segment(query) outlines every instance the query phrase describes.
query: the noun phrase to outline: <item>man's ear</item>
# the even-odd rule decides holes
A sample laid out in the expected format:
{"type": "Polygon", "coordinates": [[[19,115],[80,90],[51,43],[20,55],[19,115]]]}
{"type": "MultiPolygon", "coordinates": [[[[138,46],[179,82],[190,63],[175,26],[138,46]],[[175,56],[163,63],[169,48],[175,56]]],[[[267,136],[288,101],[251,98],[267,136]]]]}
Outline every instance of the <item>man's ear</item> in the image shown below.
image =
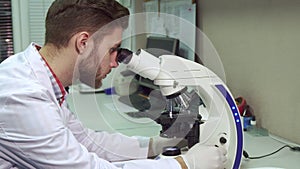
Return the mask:
{"type": "Polygon", "coordinates": [[[76,37],[75,45],[76,50],[79,54],[83,53],[83,52],[87,47],[88,40],[90,36],[91,35],[87,32],[81,32],[77,34],[76,37]]]}

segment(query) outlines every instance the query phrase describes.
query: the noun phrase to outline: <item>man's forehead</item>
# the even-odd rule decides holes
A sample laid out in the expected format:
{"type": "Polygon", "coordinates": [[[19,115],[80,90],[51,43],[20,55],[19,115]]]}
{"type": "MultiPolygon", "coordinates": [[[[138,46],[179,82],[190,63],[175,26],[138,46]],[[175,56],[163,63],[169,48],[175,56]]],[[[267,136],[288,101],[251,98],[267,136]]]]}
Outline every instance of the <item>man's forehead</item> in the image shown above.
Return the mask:
{"type": "Polygon", "coordinates": [[[100,44],[107,46],[114,47],[118,46],[120,45],[122,41],[122,37],[123,29],[119,27],[116,27],[109,30],[99,30],[92,35],[94,37],[90,39],[92,39],[100,44]]]}
{"type": "Polygon", "coordinates": [[[111,35],[120,36],[122,37],[122,34],[124,30],[120,27],[117,27],[113,29],[111,33],[111,35]]]}

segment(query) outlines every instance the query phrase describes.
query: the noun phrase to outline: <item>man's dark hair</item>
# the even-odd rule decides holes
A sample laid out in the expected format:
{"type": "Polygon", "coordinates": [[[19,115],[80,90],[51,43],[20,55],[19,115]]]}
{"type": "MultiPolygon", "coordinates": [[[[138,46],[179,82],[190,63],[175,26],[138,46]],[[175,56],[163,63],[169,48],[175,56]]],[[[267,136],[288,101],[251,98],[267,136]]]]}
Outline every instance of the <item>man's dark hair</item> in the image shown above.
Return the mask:
{"type": "MultiPolygon", "coordinates": [[[[129,10],[114,0],[55,0],[50,7],[47,14],[46,21],[46,27],[45,44],[50,43],[54,45],[59,48],[67,45],[72,36],[81,31],[86,31],[90,33],[94,33],[102,27],[107,24],[113,21],[118,19],[129,15],[129,10]]],[[[126,30],[128,23],[128,17],[117,22],[117,26],[119,26],[126,30]]]]}

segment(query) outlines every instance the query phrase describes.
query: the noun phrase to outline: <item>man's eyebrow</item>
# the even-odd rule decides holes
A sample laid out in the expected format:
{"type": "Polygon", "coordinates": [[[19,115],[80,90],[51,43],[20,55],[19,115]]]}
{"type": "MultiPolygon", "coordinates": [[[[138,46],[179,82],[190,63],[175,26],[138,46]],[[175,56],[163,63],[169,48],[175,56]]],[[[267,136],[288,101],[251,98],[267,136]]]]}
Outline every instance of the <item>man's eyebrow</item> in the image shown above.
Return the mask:
{"type": "Polygon", "coordinates": [[[114,45],[115,48],[119,48],[121,46],[121,42],[118,43],[114,45]]]}
{"type": "Polygon", "coordinates": [[[111,53],[118,50],[120,48],[121,44],[121,42],[120,42],[116,44],[111,48],[110,48],[109,52],[111,53]]]}

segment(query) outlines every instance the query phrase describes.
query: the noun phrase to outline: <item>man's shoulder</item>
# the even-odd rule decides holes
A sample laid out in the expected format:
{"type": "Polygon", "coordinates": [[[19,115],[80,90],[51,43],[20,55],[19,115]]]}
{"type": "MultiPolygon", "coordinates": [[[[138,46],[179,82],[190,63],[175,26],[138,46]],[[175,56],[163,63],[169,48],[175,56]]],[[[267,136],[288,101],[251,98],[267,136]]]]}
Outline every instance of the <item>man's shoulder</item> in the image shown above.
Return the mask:
{"type": "Polygon", "coordinates": [[[43,101],[48,100],[50,99],[51,95],[49,91],[46,87],[41,85],[38,81],[27,79],[16,79],[12,80],[8,79],[7,80],[1,81],[0,84],[1,88],[0,89],[0,98],[1,104],[6,104],[7,101],[16,101],[14,102],[25,100],[30,100],[34,99],[43,101]]]}
{"type": "MultiPolygon", "coordinates": [[[[26,57],[24,53],[19,53],[12,56],[6,60],[0,66],[0,98],[3,94],[7,96],[15,94],[28,95],[35,95],[41,93],[45,93],[48,89],[49,85],[47,85],[49,78],[45,69],[40,61],[38,62],[39,58],[37,57],[33,63],[26,58],[31,56],[26,57]]],[[[33,58],[36,56],[32,56],[33,58]]]]}

